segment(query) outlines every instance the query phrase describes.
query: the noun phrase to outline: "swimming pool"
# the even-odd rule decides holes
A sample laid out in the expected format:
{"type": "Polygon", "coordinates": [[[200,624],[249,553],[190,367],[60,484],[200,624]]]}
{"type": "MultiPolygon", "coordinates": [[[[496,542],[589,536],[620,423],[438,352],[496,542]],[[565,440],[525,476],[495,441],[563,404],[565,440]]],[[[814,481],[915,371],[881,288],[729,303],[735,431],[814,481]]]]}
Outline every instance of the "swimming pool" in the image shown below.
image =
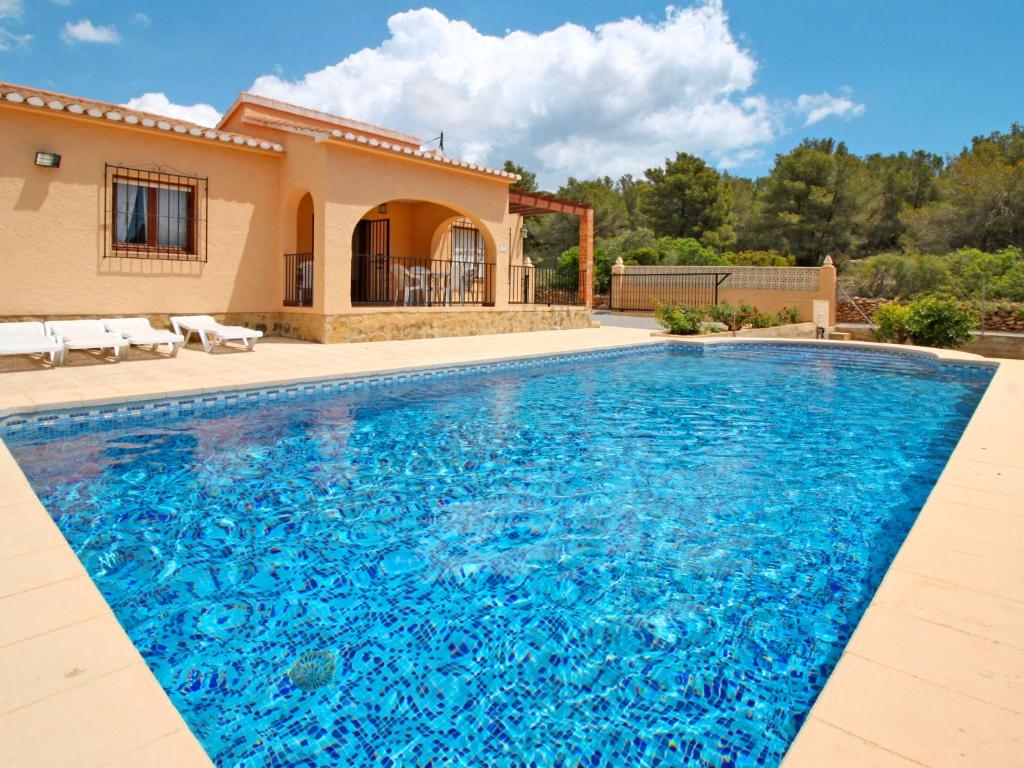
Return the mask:
{"type": "Polygon", "coordinates": [[[327,393],[302,388],[189,403],[169,402],[49,420],[7,420],[2,435],[152,669],[214,760],[222,765],[654,765],[659,764],[776,765],[825,680],[987,384],[987,376],[905,356],[792,346],[740,345],[689,351],[673,346],[414,379],[327,393]]]}

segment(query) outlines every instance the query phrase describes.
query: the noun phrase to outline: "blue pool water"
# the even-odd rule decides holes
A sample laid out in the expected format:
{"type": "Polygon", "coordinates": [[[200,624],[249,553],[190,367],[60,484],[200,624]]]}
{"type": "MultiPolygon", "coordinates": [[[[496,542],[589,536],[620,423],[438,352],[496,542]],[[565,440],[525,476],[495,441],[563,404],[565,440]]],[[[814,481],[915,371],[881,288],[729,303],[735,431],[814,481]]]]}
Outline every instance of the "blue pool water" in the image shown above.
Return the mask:
{"type": "Polygon", "coordinates": [[[261,406],[244,397],[204,407],[174,404],[87,419],[11,425],[2,430],[19,463],[153,671],[215,762],[225,766],[771,766],[780,762],[986,387],[989,374],[946,369],[927,359],[804,347],[747,345],[700,354],[667,347],[360,388],[335,394],[281,394],[261,406]]]}

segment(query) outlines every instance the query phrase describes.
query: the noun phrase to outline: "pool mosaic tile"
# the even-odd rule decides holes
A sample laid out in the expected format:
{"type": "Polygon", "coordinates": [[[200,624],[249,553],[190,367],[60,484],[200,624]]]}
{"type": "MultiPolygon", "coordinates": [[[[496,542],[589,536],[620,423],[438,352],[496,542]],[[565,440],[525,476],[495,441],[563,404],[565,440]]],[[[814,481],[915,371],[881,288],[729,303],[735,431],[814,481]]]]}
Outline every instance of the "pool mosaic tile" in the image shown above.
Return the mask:
{"type": "Polygon", "coordinates": [[[296,385],[217,395],[6,419],[0,432],[151,669],[217,764],[228,766],[777,766],[920,508],[987,383],[988,370],[956,370],[927,358],[772,344],[693,346],[666,343],[643,348],[296,385]]]}

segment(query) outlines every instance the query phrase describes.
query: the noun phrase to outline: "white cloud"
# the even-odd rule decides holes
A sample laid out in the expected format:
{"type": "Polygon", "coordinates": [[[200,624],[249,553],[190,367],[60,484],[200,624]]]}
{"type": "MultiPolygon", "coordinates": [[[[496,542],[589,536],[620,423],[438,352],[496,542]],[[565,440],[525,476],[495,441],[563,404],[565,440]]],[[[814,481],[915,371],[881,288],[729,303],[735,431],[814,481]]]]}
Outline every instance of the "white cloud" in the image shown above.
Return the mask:
{"type": "Polygon", "coordinates": [[[120,42],[121,38],[113,25],[95,25],[88,19],[83,19],[77,22],[66,22],[61,33],[62,39],[69,44],[79,42],[105,44],[114,44],[120,42]]]}
{"type": "Polygon", "coordinates": [[[847,88],[842,88],[840,96],[834,96],[827,92],[816,94],[801,94],[798,98],[795,105],[795,112],[805,118],[804,126],[810,126],[830,117],[849,119],[863,115],[866,109],[865,105],[854,101],[851,97],[853,93],[847,88]]]}
{"type": "Polygon", "coordinates": [[[211,105],[199,103],[192,105],[181,105],[172,103],[163,92],[149,92],[132,99],[123,105],[130,109],[142,111],[186,121],[205,126],[215,126],[221,118],[221,113],[211,105]]]}
{"type": "Polygon", "coordinates": [[[31,34],[24,34],[20,35],[13,33],[0,26],[0,52],[7,51],[16,48],[26,48],[28,44],[33,38],[31,34]]]}
{"type": "Polygon", "coordinates": [[[680,149],[725,162],[770,142],[781,129],[782,112],[763,97],[752,92],[758,62],[734,40],[720,0],[709,0],[689,8],[668,8],[664,20],[622,19],[589,29],[570,23],[540,34],[512,30],[499,37],[483,34],[464,21],[452,20],[433,8],[394,14],[388,21],[389,36],[378,46],[357,51],[336,64],[292,81],[270,74],[257,78],[251,91],[298,104],[429,136],[444,130],[448,150],[469,160],[496,164],[508,157],[538,171],[544,184],[554,184],[568,176],[630,173],[657,164],[680,149]]]}
{"type": "Polygon", "coordinates": [[[131,18],[131,22],[136,25],[147,28],[151,25],[151,20],[149,16],[142,12],[135,12],[131,18]]]}
{"type": "Polygon", "coordinates": [[[24,7],[23,0],[0,0],[0,19],[6,19],[19,20],[23,17],[24,7]]]}
{"type": "MultiPolygon", "coordinates": [[[[26,48],[29,42],[33,39],[31,34],[17,34],[0,25],[0,52],[8,51],[17,48],[26,48]]],[[[0,20],[8,20],[14,22],[21,22],[24,12],[24,3],[20,0],[0,0],[0,20]]]]}

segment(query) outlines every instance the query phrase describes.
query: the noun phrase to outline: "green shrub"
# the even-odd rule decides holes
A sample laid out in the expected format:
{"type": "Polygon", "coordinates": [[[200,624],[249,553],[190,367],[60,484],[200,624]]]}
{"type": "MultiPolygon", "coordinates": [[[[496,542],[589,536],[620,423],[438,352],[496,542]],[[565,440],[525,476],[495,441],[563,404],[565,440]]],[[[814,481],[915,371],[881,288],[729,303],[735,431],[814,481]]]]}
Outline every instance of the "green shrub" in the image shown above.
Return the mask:
{"type": "Polygon", "coordinates": [[[746,302],[741,302],[735,307],[725,300],[719,304],[709,308],[707,314],[712,319],[725,325],[731,331],[736,331],[747,325],[756,328],[766,328],[785,323],[785,320],[780,320],[780,316],[762,313],[755,307],[746,302]]]}
{"type": "Polygon", "coordinates": [[[725,325],[731,331],[735,331],[743,327],[757,313],[757,309],[743,301],[736,306],[724,301],[709,308],[707,313],[712,319],[725,325]]]}
{"type": "Polygon", "coordinates": [[[776,325],[794,324],[800,322],[800,312],[798,309],[785,306],[775,314],[776,325]]]}
{"type": "Polygon", "coordinates": [[[843,282],[853,295],[886,298],[909,297],[914,295],[943,289],[949,285],[951,279],[949,266],[944,258],[932,255],[896,254],[881,254],[850,263],[843,275],[843,282]]]}
{"type": "Polygon", "coordinates": [[[994,279],[990,285],[986,287],[986,293],[990,296],[994,296],[1013,301],[1024,301],[1024,259],[1012,265],[1006,272],[994,279]]]}
{"type": "Polygon", "coordinates": [[[775,250],[747,250],[735,252],[727,252],[722,255],[727,264],[738,266],[794,266],[796,262],[795,257],[783,255],[775,250]]]}
{"type": "Polygon", "coordinates": [[[658,263],[666,265],[685,266],[697,265],[701,266],[721,265],[726,263],[724,258],[713,249],[704,246],[698,241],[692,238],[661,237],[655,241],[654,248],[658,255],[658,263]]]}
{"type": "Polygon", "coordinates": [[[878,341],[900,344],[906,342],[910,335],[907,324],[910,313],[909,307],[893,301],[880,305],[872,316],[872,321],[876,326],[874,333],[878,341]]]}
{"type": "Polygon", "coordinates": [[[701,325],[705,315],[704,311],[682,305],[673,305],[656,302],[654,308],[656,320],[672,334],[693,335],[701,332],[701,325]]]}
{"type": "Polygon", "coordinates": [[[934,297],[926,297],[913,301],[908,307],[906,328],[916,344],[935,347],[956,348],[963,345],[972,338],[972,332],[977,323],[977,317],[974,312],[949,299],[934,297]]]}

